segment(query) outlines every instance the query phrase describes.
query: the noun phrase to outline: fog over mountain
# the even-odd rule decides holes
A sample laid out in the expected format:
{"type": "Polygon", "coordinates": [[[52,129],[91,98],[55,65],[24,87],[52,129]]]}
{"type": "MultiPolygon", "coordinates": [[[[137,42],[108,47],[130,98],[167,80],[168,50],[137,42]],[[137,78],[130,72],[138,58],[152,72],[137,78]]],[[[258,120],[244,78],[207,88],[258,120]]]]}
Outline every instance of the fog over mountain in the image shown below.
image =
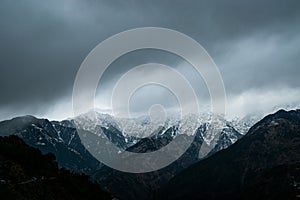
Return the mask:
{"type": "MultiPolygon", "coordinates": [[[[298,106],[300,101],[300,70],[299,66],[300,44],[300,2],[296,0],[281,1],[277,0],[259,1],[219,1],[215,2],[203,1],[148,1],[132,0],[128,1],[64,0],[43,1],[33,0],[20,1],[2,0],[0,4],[0,36],[1,40],[0,51],[1,56],[0,77],[0,120],[26,114],[53,119],[63,119],[72,116],[72,91],[76,73],[87,54],[99,43],[110,36],[129,29],[148,26],[170,28],[186,34],[198,41],[212,57],[219,69],[223,78],[227,96],[227,113],[230,118],[237,116],[243,117],[247,114],[267,114],[281,108],[298,106]]],[[[172,54],[156,50],[141,50],[129,53],[119,58],[109,67],[99,85],[96,97],[96,106],[109,112],[111,92],[115,84],[122,74],[137,65],[152,62],[165,64],[173,67],[186,77],[193,87],[202,106],[208,105],[210,101],[208,92],[204,82],[200,76],[196,76],[191,66],[180,58],[172,54]]],[[[172,110],[178,104],[170,92],[157,86],[147,86],[137,91],[132,97],[130,104],[132,113],[141,114],[147,112],[150,106],[154,104],[160,104],[172,110]]],[[[149,76],[163,76],[159,71],[153,71],[149,76]]],[[[137,78],[145,78],[137,73],[137,78]]]]}

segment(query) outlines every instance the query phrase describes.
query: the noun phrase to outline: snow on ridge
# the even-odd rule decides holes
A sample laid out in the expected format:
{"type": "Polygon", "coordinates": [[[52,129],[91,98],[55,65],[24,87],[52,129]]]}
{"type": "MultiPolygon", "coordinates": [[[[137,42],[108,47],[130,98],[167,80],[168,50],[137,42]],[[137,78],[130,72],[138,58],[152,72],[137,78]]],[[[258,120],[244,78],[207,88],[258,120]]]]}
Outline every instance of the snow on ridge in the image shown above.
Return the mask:
{"type": "Polygon", "coordinates": [[[210,113],[201,113],[200,115],[192,114],[184,116],[181,118],[177,116],[171,116],[167,117],[166,121],[158,124],[151,121],[150,116],[142,116],[135,118],[120,118],[116,117],[106,114],[95,112],[90,112],[76,117],[75,122],[83,129],[93,131],[97,125],[98,126],[103,127],[107,129],[113,127],[120,131],[124,136],[125,138],[132,136],[140,138],[147,137],[155,133],[159,133],[159,130],[163,132],[167,130],[172,127],[177,126],[178,128],[174,135],[183,134],[191,135],[195,133],[200,126],[200,125],[207,124],[207,128],[208,130],[203,137],[208,145],[213,141],[217,133],[224,129],[228,126],[231,126],[235,129],[241,134],[245,134],[248,130],[256,121],[258,117],[254,117],[242,118],[243,119],[236,118],[232,120],[227,120],[222,116],[214,115],[210,113]]]}

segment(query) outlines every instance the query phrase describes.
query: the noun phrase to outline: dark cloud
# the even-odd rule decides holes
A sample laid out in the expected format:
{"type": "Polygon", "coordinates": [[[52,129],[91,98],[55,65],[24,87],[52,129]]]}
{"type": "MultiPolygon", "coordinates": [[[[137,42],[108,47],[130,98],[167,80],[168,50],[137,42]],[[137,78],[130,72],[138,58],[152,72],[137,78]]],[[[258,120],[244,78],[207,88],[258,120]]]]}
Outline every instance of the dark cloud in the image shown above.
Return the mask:
{"type": "MultiPolygon", "coordinates": [[[[236,96],[251,90],[260,89],[260,93],[267,91],[274,91],[278,88],[287,88],[293,90],[300,88],[300,58],[300,28],[298,24],[300,20],[300,2],[296,0],[282,1],[277,0],[261,1],[231,1],[182,1],[178,0],[162,1],[157,0],[153,1],[130,0],[126,1],[66,0],[41,1],[35,0],[22,0],[18,1],[2,0],[0,4],[0,36],[1,40],[0,51],[1,58],[0,75],[0,119],[26,113],[44,116],[53,111],[52,107],[60,109],[59,101],[68,107],[64,116],[70,115],[72,87],[76,73],[85,56],[101,41],[114,34],[131,28],[147,26],[160,26],[180,31],[192,37],[202,44],[213,58],[220,69],[229,95],[236,96]]],[[[116,68],[108,72],[110,79],[115,80],[121,72],[116,68]]],[[[148,61],[147,54],[143,55],[136,62],[148,61]]],[[[124,63],[135,64],[129,57],[124,63]]],[[[157,59],[164,62],[164,57],[152,56],[157,59]]],[[[294,101],[300,100],[297,92],[294,101]]],[[[111,87],[107,78],[107,89],[111,87]]],[[[171,60],[165,64],[175,64],[171,60]]]]}

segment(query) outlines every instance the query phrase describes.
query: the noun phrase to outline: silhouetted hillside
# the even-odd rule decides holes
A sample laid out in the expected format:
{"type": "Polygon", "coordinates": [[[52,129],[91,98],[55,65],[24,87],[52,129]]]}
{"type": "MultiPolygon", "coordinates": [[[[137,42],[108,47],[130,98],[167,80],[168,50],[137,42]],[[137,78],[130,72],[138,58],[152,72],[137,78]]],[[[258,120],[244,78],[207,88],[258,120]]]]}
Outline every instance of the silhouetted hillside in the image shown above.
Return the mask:
{"type": "Polygon", "coordinates": [[[40,150],[30,147],[24,143],[21,139],[16,136],[10,136],[8,137],[0,137],[0,195],[1,199],[28,199],[32,200],[37,199],[93,199],[111,199],[109,194],[101,190],[98,184],[90,182],[88,176],[84,175],[71,173],[71,172],[64,169],[58,169],[57,163],[55,161],[55,156],[51,154],[42,155],[40,150]]]}

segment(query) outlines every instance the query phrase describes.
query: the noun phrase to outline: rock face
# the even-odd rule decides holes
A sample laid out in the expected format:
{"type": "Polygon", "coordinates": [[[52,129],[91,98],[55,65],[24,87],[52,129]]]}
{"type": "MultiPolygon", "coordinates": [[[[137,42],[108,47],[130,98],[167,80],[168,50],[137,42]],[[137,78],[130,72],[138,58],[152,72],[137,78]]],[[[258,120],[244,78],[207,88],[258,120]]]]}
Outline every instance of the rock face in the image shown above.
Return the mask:
{"type": "Polygon", "coordinates": [[[244,137],[228,148],[192,165],[177,175],[163,188],[159,192],[156,198],[181,199],[295,199],[296,195],[300,194],[298,188],[300,181],[299,165],[300,157],[300,110],[286,112],[281,110],[276,113],[266,117],[252,127],[244,137]]]}

